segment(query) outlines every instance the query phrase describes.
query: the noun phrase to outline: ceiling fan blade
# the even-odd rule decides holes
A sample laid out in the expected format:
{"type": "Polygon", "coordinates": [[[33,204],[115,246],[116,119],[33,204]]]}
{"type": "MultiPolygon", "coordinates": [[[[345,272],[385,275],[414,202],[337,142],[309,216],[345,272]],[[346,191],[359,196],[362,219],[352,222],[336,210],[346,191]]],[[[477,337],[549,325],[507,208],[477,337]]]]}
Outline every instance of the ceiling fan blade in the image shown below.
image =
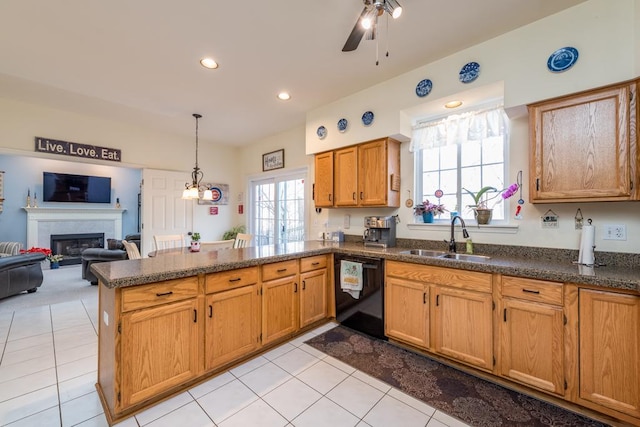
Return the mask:
{"type": "Polygon", "coordinates": [[[360,42],[366,31],[361,24],[361,20],[367,15],[368,9],[366,6],[357,20],[353,29],[348,37],[346,42],[341,51],[346,52],[356,50],[360,42]]]}

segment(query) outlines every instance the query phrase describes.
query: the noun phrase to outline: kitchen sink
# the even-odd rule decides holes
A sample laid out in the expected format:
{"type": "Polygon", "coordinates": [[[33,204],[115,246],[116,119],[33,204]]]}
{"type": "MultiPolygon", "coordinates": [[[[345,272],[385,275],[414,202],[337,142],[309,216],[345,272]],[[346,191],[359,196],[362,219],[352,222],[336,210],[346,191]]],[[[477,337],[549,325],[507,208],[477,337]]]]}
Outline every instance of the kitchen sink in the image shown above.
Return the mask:
{"type": "Polygon", "coordinates": [[[455,259],[455,260],[475,262],[482,262],[490,259],[490,257],[481,255],[463,254],[451,253],[447,253],[440,256],[440,258],[455,259]]]}
{"type": "Polygon", "coordinates": [[[400,254],[407,255],[414,255],[430,257],[440,257],[446,254],[446,252],[442,251],[435,250],[417,249],[410,249],[412,250],[408,250],[400,252],[400,254]]]}

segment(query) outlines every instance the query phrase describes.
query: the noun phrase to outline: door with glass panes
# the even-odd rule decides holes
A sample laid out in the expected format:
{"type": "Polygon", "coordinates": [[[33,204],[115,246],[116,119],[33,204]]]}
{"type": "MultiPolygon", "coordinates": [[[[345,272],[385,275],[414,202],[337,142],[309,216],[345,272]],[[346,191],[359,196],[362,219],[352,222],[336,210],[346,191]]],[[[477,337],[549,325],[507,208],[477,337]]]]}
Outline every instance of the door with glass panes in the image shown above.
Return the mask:
{"type": "Polygon", "coordinates": [[[253,235],[257,245],[263,245],[274,244],[305,240],[305,173],[296,173],[276,176],[265,179],[251,181],[251,213],[250,230],[253,235]]]}

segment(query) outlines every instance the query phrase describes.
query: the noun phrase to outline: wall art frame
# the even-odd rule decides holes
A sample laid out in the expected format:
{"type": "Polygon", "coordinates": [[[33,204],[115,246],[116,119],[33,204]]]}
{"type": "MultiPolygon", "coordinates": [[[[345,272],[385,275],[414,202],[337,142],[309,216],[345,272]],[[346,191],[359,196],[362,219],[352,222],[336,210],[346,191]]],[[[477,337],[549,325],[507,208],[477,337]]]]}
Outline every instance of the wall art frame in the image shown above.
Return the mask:
{"type": "Polygon", "coordinates": [[[280,149],[275,151],[263,154],[262,157],[262,168],[263,172],[278,169],[285,167],[285,158],[284,149],[280,149]]]}

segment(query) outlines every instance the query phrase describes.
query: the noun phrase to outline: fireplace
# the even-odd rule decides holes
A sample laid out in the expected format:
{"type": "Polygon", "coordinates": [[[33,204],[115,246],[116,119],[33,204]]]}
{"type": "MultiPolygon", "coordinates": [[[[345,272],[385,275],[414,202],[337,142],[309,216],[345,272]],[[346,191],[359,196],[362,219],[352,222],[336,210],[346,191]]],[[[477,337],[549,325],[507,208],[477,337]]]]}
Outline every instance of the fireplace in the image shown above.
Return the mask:
{"type": "Polygon", "coordinates": [[[50,247],[53,254],[61,254],[64,258],[60,261],[60,265],[66,265],[79,264],[82,262],[81,255],[84,250],[90,248],[104,248],[104,233],[83,233],[81,234],[52,234],[50,237],[50,247]]]}

